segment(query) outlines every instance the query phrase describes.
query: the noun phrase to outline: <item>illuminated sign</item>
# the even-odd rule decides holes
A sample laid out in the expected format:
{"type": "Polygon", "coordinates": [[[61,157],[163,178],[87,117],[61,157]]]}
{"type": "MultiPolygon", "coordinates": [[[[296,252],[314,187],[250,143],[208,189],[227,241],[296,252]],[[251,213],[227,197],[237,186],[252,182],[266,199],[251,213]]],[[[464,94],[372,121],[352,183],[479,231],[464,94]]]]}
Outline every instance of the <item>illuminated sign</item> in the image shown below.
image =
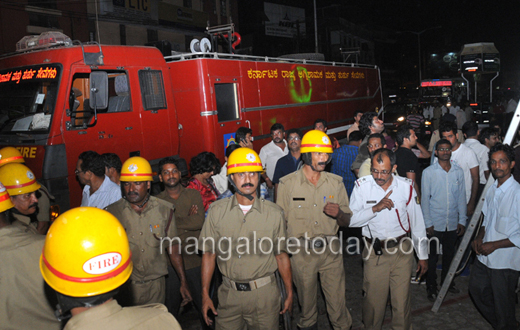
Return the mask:
{"type": "Polygon", "coordinates": [[[462,55],[461,68],[463,72],[496,72],[500,71],[500,57],[498,53],[481,53],[477,54],[472,54],[462,55]]]}
{"type": "Polygon", "coordinates": [[[452,86],[452,81],[448,80],[449,81],[443,81],[435,80],[433,81],[427,81],[421,82],[421,87],[431,87],[448,86],[452,86]]]}
{"type": "Polygon", "coordinates": [[[0,72],[0,83],[9,83],[9,82],[18,84],[18,83],[27,81],[44,80],[54,80],[59,78],[59,72],[60,68],[56,66],[34,66],[36,67],[19,68],[0,72]]]}

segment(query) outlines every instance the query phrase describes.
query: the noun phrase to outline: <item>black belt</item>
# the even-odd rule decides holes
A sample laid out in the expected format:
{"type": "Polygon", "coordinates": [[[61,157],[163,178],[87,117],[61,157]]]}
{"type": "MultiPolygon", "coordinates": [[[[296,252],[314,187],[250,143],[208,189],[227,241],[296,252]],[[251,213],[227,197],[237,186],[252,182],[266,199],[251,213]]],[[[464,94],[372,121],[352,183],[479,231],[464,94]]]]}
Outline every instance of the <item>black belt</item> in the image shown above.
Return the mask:
{"type": "Polygon", "coordinates": [[[238,291],[250,291],[258,289],[272,282],[276,281],[275,275],[273,274],[251,281],[247,282],[236,282],[224,276],[223,277],[223,281],[228,283],[228,285],[238,291]]]}
{"type": "MultiPolygon", "coordinates": [[[[408,237],[408,234],[404,234],[400,236],[395,238],[390,238],[383,240],[381,240],[381,248],[393,248],[399,244],[403,238],[408,237]]],[[[373,241],[371,238],[365,237],[366,242],[372,245],[373,241]]]]}

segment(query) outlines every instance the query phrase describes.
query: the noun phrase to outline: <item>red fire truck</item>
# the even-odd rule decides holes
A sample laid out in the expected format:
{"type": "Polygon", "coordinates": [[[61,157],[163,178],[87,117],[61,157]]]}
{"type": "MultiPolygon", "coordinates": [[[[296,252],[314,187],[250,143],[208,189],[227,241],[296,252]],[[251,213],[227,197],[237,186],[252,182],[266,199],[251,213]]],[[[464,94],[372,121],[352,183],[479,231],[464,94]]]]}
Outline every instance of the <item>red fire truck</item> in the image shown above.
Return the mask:
{"type": "Polygon", "coordinates": [[[249,126],[253,131],[255,148],[259,149],[268,142],[270,126],[278,121],[288,128],[311,129],[315,119],[322,118],[329,121],[329,134],[340,134],[348,128],[354,110],[372,111],[381,106],[382,95],[378,68],[373,66],[212,53],[184,54],[165,58],[157,48],[134,46],[113,46],[72,42],[65,36],[53,32],[19,41],[17,53],[0,58],[0,146],[17,146],[22,152],[28,165],[56,197],[62,211],[80,205],[81,189],[74,172],[79,154],[87,150],[94,150],[100,153],[116,152],[124,162],[129,156],[139,155],[149,160],[154,167],[164,156],[175,156],[187,160],[202,151],[213,151],[222,161],[226,145],[234,142],[234,132],[241,126],[249,126]]]}

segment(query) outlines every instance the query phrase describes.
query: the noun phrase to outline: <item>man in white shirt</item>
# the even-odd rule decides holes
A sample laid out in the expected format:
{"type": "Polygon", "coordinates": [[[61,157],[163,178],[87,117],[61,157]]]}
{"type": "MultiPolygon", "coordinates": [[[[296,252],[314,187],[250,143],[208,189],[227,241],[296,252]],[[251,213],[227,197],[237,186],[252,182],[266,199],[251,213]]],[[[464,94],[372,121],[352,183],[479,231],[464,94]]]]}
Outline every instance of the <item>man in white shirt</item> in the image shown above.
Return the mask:
{"type": "MultiPolygon", "coordinates": [[[[442,122],[439,131],[442,138],[447,139],[452,145],[452,154],[451,161],[461,167],[464,172],[464,176],[466,191],[467,207],[468,217],[472,215],[474,211],[477,198],[479,181],[479,161],[474,151],[459,142],[456,124],[448,122],[442,122]]],[[[438,162],[437,157],[434,162],[438,162]]]]}
{"type": "Polygon", "coordinates": [[[489,176],[489,172],[488,163],[489,158],[488,156],[489,148],[486,146],[480,143],[478,139],[477,139],[480,132],[477,123],[468,121],[463,125],[462,130],[464,135],[466,139],[464,145],[473,150],[475,153],[479,161],[479,186],[477,196],[478,199],[481,194],[489,176]]]}
{"type": "Polygon", "coordinates": [[[289,151],[285,138],[285,133],[283,125],[279,123],[275,123],[270,129],[272,141],[261,148],[259,156],[262,161],[262,165],[266,171],[262,175],[266,183],[269,190],[269,196],[272,198],[274,194],[274,186],[272,182],[277,161],[281,158],[289,153],[289,151]]]}
{"type": "Polygon", "coordinates": [[[81,184],[85,185],[83,191],[81,206],[89,206],[103,209],[107,206],[121,199],[121,189],[117,184],[111,181],[109,177],[105,175],[105,165],[101,156],[97,153],[93,151],[86,151],[81,153],[78,160],[75,172],[81,184]]]}
{"type": "Polygon", "coordinates": [[[412,271],[414,259],[413,248],[419,259],[416,271],[422,277],[428,270],[428,244],[422,211],[417,199],[412,180],[392,175],[397,168],[395,154],[390,150],[381,148],[375,151],[372,157],[372,175],[363,177],[357,180],[352,194],[350,207],[353,213],[350,223],[350,227],[361,227],[365,242],[365,247],[363,252],[364,274],[363,288],[365,292],[362,303],[363,315],[363,322],[366,329],[381,329],[384,318],[389,292],[393,310],[392,315],[392,328],[397,329],[411,329],[410,275],[412,271]],[[411,239],[407,236],[411,232],[411,239]]]}
{"type": "Polygon", "coordinates": [[[512,97],[508,102],[505,113],[514,113],[516,110],[518,104],[517,100],[519,99],[515,96],[516,97],[512,97]]]}
{"type": "Polygon", "coordinates": [[[220,173],[216,174],[211,177],[212,178],[215,185],[215,186],[221,195],[225,193],[228,189],[227,163],[229,155],[236,149],[242,147],[238,144],[231,144],[226,148],[225,161],[225,162],[221,169],[220,173]]]}
{"type": "Polygon", "coordinates": [[[449,108],[449,113],[455,116],[456,116],[456,114],[460,109],[460,108],[454,101],[451,106],[449,108]]]}
{"type": "Polygon", "coordinates": [[[485,202],[483,209],[484,219],[478,235],[472,243],[472,247],[479,256],[472,268],[469,285],[469,291],[477,308],[491,325],[495,329],[517,329],[519,325],[515,317],[515,306],[517,296],[515,290],[518,282],[520,271],[520,184],[514,180],[511,172],[515,164],[515,156],[514,149],[508,145],[496,144],[490,151],[490,165],[492,173],[496,180],[486,193],[485,202]]]}

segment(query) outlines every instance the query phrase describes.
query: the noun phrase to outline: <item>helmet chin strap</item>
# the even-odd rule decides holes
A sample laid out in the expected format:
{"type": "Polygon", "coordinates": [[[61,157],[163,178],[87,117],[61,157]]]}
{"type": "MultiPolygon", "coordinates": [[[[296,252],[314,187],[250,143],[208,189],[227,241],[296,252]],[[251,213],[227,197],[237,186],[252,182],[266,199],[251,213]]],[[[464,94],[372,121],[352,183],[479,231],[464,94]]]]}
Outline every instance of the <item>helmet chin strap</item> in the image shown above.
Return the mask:
{"type": "Polygon", "coordinates": [[[236,192],[240,195],[245,197],[250,201],[251,201],[255,198],[250,194],[245,194],[240,191],[231,178],[231,175],[228,175],[228,180],[234,188],[236,192]]]}
{"type": "MultiPolygon", "coordinates": [[[[130,201],[130,203],[137,206],[140,209],[142,209],[149,200],[151,195],[150,194],[148,191],[147,195],[142,204],[131,203],[130,201]]],[[[124,199],[128,201],[129,200],[125,197],[127,196],[123,196],[124,199]]]]}

